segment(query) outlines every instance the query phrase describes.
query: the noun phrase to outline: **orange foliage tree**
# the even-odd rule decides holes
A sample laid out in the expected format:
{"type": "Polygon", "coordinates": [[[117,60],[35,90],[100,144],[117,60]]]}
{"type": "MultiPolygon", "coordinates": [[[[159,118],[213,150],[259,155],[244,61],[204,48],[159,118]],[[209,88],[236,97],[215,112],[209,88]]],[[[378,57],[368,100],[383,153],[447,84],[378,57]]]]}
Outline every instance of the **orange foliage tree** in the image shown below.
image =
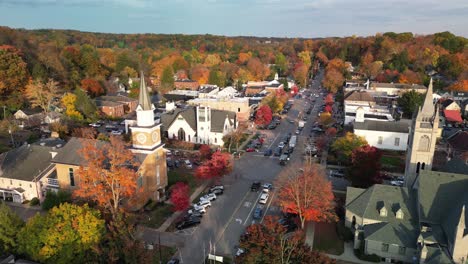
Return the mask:
{"type": "Polygon", "coordinates": [[[453,85],[449,86],[449,90],[454,91],[464,92],[468,92],[468,80],[460,80],[462,81],[455,82],[453,85]]]}
{"type": "Polygon", "coordinates": [[[103,94],[104,90],[100,83],[97,81],[93,79],[84,79],[82,80],[81,81],[81,85],[82,89],[86,91],[93,97],[103,94]]]}
{"type": "Polygon", "coordinates": [[[257,58],[250,58],[247,64],[247,68],[252,75],[255,80],[263,80],[269,76],[270,72],[269,68],[265,65],[257,58]]]}
{"type": "Polygon", "coordinates": [[[82,147],[77,153],[83,158],[85,166],[81,166],[76,172],[77,178],[79,181],[73,195],[77,197],[96,202],[98,206],[109,211],[114,220],[121,210],[121,203],[125,200],[133,199],[137,193],[137,183],[138,173],[136,169],[139,165],[131,151],[128,148],[127,144],[119,137],[111,136],[109,143],[96,140],[82,140],[82,147]]]}
{"type": "MultiPolygon", "coordinates": [[[[279,181],[280,188],[278,194],[278,198],[279,204],[284,212],[297,214],[300,220],[302,229],[304,228],[306,221],[323,222],[336,221],[337,217],[334,211],[334,196],[332,190],[331,184],[326,178],[324,170],[320,165],[314,164],[305,167],[303,172],[298,173],[291,169],[283,171],[283,175],[280,176],[279,181]]],[[[297,168],[297,166],[293,166],[290,168],[297,168]]]]}
{"type": "Polygon", "coordinates": [[[231,172],[233,168],[232,158],[230,154],[225,152],[218,151],[212,154],[211,159],[205,161],[202,165],[198,167],[195,173],[196,176],[201,179],[206,179],[219,178],[231,172]]]}
{"type": "Polygon", "coordinates": [[[190,70],[191,79],[197,81],[200,85],[202,84],[206,84],[208,80],[210,71],[209,70],[206,66],[200,65],[196,65],[190,70]]]}

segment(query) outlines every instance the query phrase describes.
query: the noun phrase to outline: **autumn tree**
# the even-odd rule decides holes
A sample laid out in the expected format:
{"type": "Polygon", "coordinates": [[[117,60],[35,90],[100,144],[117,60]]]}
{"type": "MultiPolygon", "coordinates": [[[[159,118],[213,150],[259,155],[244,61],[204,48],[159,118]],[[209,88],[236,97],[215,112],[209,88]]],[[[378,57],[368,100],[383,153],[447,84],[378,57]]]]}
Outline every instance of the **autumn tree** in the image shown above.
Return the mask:
{"type": "Polygon", "coordinates": [[[342,87],[345,80],[343,74],[337,70],[336,69],[332,69],[327,71],[326,70],[325,76],[322,82],[323,86],[325,86],[330,92],[335,93],[337,92],[340,87],[342,87]]]}
{"type": "Polygon", "coordinates": [[[332,145],[332,149],[336,154],[337,152],[338,158],[339,160],[344,163],[348,163],[351,157],[352,153],[352,151],[367,144],[367,141],[362,137],[356,135],[350,132],[347,132],[344,136],[337,139],[332,145]]]}
{"type": "Polygon", "coordinates": [[[250,58],[247,64],[247,68],[252,75],[255,80],[264,80],[268,75],[269,77],[270,72],[269,68],[265,65],[257,58],[250,58]]]}
{"type": "Polygon", "coordinates": [[[331,184],[326,178],[324,169],[319,165],[313,164],[305,167],[303,172],[297,172],[292,168],[298,168],[293,166],[282,174],[279,179],[279,187],[278,198],[279,204],[284,212],[289,213],[297,214],[300,220],[302,229],[304,229],[306,221],[322,222],[335,221],[337,220],[334,210],[333,195],[331,184]]]}
{"type": "Polygon", "coordinates": [[[239,144],[242,140],[244,136],[247,126],[246,124],[239,124],[239,126],[233,131],[232,131],[224,136],[223,135],[223,140],[228,146],[228,152],[231,152],[231,148],[234,143],[236,147],[236,151],[239,151],[239,144]]]}
{"type": "Polygon", "coordinates": [[[174,73],[171,66],[167,66],[164,70],[162,74],[161,81],[161,89],[165,92],[169,91],[173,89],[174,89],[174,73]]]}
{"type": "Polygon", "coordinates": [[[403,115],[407,118],[412,118],[414,112],[417,111],[418,107],[422,105],[424,99],[424,95],[419,93],[414,90],[411,90],[411,91],[403,93],[397,100],[399,108],[400,107],[401,107],[403,111],[403,115]]]}
{"type": "Polygon", "coordinates": [[[353,150],[351,158],[352,158],[352,165],[350,169],[349,177],[354,187],[367,188],[376,183],[381,183],[380,171],[381,167],[380,161],[382,154],[380,150],[374,147],[367,145],[360,147],[353,150]]]}
{"type": "Polygon", "coordinates": [[[58,83],[52,79],[49,79],[47,83],[45,83],[40,80],[36,80],[29,83],[26,87],[25,94],[29,101],[33,107],[39,107],[45,111],[43,112],[48,112],[54,98],[59,96],[59,92],[58,83]]]}
{"type": "Polygon", "coordinates": [[[92,99],[90,97],[84,90],[80,89],[75,89],[74,94],[76,95],[75,106],[76,110],[78,110],[83,116],[89,120],[91,120],[96,119],[96,118],[98,114],[98,110],[95,101],[92,99]]]}
{"type": "Polygon", "coordinates": [[[206,160],[202,165],[197,168],[195,174],[198,178],[203,179],[218,179],[223,176],[230,173],[233,169],[232,158],[230,154],[225,152],[217,151],[212,155],[211,160],[206,160]]]}
{"type": "Polygon", "coordinates": [[[333,105],[334,103],[334,101],[333,94],[329,93],[325,98],[325,104],[329,105],[333,105]]]}
{"type": "Polygon", "coordinates": [[[280,113],[284,106],[285,100],[281,99],[276,93],[274,93],[267,96],[262,100],[262,104],[267,105],[268,105],[273,113],[280,113]]]}
{"type": "Polygon", "coordinates": [[[0,47],[0,94],[5,96],[13,92],[19,92],[24,88],[27,83],[28,79],[27,64],[23,60],[19,51],[15,47],[4,45],[0,47]]]}
{"type": "Polygon", "coordinates": [[[466,80],[461,80],[456,82],[450,86],[449,87],[448,89],[452,91],[464,92],[468,92],[468,80],[464,79],[466,80]]]}
{"type": "Polygon", "coordinates": [[[322,112],[319,118],[319,124],[326,127],[331,126],[335,121],[330,113],[331,112],[325,111],[327,112],[322,112]]]}
{"type": "Polygon", "coordinates": [[[324,111],[328,113],[331,113],[332,111],[332,106],[330,105],[326,105],[324,111]]]}
{"type": "Polygon", "coordinates": [[[92,201],[105,210],[110,212],[114,219],[121,211],[121,204],[124,202],[130,202],[137,198],[141,186],[137,186],[137,180],[139,175],[136,169],[139,165],[133,154],[129,149],[127,143],[123,142],[121,137],[111,136],[109,143],[96,140],[81,140],[82,148],[76,153],[82,157],[86,166],[82,166],[76,171],[77,179],[80,179],[76,189],[73,193],[75,197],[92,201]]]}
{"type": "Polygon", "coordinates": [[[255,120],[255,124],[261,126],[265,126],[269,124],[271,122],[272,118],[272,112],[271,108],[267,105],[263,105],[259,107],[256,113],[255,120]]]}
{"type": "Polygon", "coordinates": [[[18,244],[18,240],[17,235],[24,225],[24,223],[20,217],[13,211],[12,211],[10,207],[4,203],[0,203],[0,252],[4,253],[8,253],[12,254],[17,252],[18,244]]]}
{"type": "Polygon", "coordinates": [[[173,211],[182,211],[188,208],[190,204],[189,190],[189,186],[185,183],[181,182],[177,182],[171,189],[170,200],[173,206],[173,208],[172,206],[173,211]]]}
{"type": "Polygon", "coordinates": [[[199,149],[199,155],[202,161],[211,159],[213,153],[212,150],[209,145],[205,144],[202,144],[199,149]]]}
{"type": "Polygon", "coordinates": [[[93,97],[99,96],[103,94],[104,92],[104,90],[100,83],[96,80],[87,78],[89,79],[85,79],[81,80],[81,88],[87,92],[87,93],[93,97]]]}
{"type": "Polygon", "coordinates": [[[85,263],[93,260],[97,256],[95,249],[99,244],[105,232],[105,224],[100,215],[99,211],[89,208],[87,205],[81,206],[69,204],[63,204],[58,207],[53,208],[45,215],[37,214],[28,221],[25,226],[18,234],[19,252],[26,255],[33,260],[43,263],[85,263]]]}
{"type": "Polygon", "coordinates": [[[293,74],[295,80],[303,87],[305,87],[307,84],[308,74],[309,68],[306,64],[300,63],[294,67],[293,74]]]}
{"type": "Polygon", "coordinates": [[[240,248],[245,249],[245,253],[236,258],[236,263],[244,263],[248,264],[261,263],[278,263],[291,264],[295,263],[314,264],[332,264],[337,263],[324,254],[313,250],[304,243],[304,234],[299,231],[292,233],[287,233],[287,230],[279,223],[277,218],[270,216],[266,216],[263,223],[254,224],[247,227],[245,236],[240,240],[240,248]]]}
{"type": "Polygon", "coordinates": [[[190,73],[191,79],[197,81],[200,85],[205,84],[208,82],[209,74],[210,72],[208,68],[202,65],[195,65],[195,66],[191,68],[190,73]]]}
{"type": "Polygon", "coordinates": [[[72,136],[75,137],[89,139],[96,139],[98,132],[97,130],[91,127],[77,127],[79,128],[74,128],[72,132],[72,136]]]}
{"type": "Polygon", "coordinates": [[[61,102],[64,108],[65,108],[65,115],[75,120],[83,120],[84,118],[82,114],[77,110],[75,106],[76,100],[76,95],[72,93],[67,93],[62,97],[61,102]]]}

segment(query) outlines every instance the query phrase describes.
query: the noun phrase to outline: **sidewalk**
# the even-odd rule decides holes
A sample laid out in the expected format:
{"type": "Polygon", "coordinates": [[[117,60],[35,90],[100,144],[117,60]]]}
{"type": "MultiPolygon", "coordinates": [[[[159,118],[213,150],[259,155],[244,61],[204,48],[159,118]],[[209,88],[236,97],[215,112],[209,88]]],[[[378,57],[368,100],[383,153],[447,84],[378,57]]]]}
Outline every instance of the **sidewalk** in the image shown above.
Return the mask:
{"type": "MultiPolygon", "coordinates": [[[[172,222],[178,218],[182,212],[179,211],[172,214],[157,230],[157,231],[162,232],[166,231],[168,227],[172,224],[172,222]]],[[[205,182],[197,188],[192,194],[190,197],[190,201],[192,201],[199,196],[202,191],[208,186],[209,182],[205,182]]]]}
{"type": "Polygon", "coordinates": [[[148,243],[159,244],[159,240],[162,245],[170,247],[175,247],[179,248],[184,246],[185,240],[185,236],[175,233],[165,232],[161,232],[155,229],[154,229],[141,225],[137,227],[137,238],[142,240],[148,243]]]}
{"type": "MultiPolygon", "coordinates": [[[[367,264],[374,264],[377,262],[370,262],[361,260],[356,257],[354,253],[353,243],[351,242],[345,242],[344,247],[344,253],[338,256],[336,255],[327,254],[330,258],[334,259],[348,263],[367,264]]],[[[385,262],[381,262],[379,263],[383,263],[385,262]]]]}

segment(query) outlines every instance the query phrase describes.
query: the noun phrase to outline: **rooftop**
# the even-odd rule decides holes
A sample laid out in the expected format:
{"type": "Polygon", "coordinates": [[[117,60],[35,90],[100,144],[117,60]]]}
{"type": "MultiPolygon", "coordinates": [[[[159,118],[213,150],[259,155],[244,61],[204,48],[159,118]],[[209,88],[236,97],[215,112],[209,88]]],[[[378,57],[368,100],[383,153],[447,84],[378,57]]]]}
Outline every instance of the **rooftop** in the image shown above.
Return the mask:
{"type": "Polygon", "coordinates": [[[384,121],[368,120],[364,120],[364,122],[354,122],[354,129],[357,130],[368,130],[375,131],[392,132],[405,133],[409,133],[409,132],[411,125],[411,120],[403,119],[399,121],[387,121],[389,122],[384,121]]]}
{"type": "Polygon", "coordinates": [[[347,101],[358,101],[371,102],[375,102],[374,98],[368,93],[366,91],[362,90],[355,90],[350,92],[346,95],[345,96],[344,100],[347,101]]]}

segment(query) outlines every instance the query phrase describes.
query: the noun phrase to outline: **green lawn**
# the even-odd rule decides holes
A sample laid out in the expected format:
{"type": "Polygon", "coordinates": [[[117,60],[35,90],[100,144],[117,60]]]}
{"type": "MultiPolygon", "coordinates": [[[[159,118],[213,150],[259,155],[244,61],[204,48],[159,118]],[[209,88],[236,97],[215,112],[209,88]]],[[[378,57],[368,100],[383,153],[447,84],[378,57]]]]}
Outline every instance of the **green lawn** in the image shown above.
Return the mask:
{"type": "Polygon", "coordinates": [[[395,167],[396,167],[400,166],[401,162],[401,158],[400,157],[390,156],[382,156],[381,160],[381,164],[384,165],[395,167]]]}
{"type": "Polygon", "coordinates": [[[322,251],[328,254],[341,255],[344,251],[344,243],[338,236],[336,229],[336,224],[340,223],[316,223],[315,226],[314,242],[313,246],[314,250],[322,251]]]}
{"type": "Polygon", "coordinates": [[[173,185],[178,182],[183,182],[189,185],[190,191],[190,193],[194,193],[192,192],[200,185],[196,178],[193,174],[192,172],[188,171],[184,168],[176,168],[178,169],[168,171],[168,190],[173,185]]]}
{"type": "Polygon", "coordinates": [[[167,263],[177,251],[176,248],[172,247],[161,246],[161,254],[159,254],[159,249],[158,245],[154,245],[153,264],[167,263]],[[160,263],[160,258],[163,261],[161,262],[160,263]]]}
{"type": "Polygon", "coordinates": [[[155,208],[155,209],[149,212],[145,213],[145,219],[142,220],[143,224],[149,227],[154,228],[159,228],[164,221],[171,216],[173,212],[171,209],[171,205],[167,204],[158,204],[155,208]]]}

